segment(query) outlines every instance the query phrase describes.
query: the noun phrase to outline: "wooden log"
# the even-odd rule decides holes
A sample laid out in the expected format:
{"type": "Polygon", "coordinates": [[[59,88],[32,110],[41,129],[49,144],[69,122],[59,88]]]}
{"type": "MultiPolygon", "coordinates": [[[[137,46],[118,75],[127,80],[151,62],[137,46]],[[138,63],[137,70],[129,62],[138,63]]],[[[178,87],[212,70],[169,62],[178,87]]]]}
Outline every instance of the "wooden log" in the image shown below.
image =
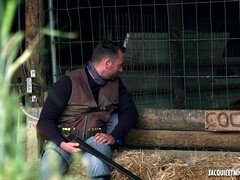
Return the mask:
{"type": "Polygon", "coordinates": [[[138,109],[139,115],[139,119],[136,125],[136,128],[141,129],[148,129],[169,130],[174,130],[199,131],[204,131],[205,129],[205,121],[204,119],[205,115],[205,111],[203,110],[188,110],[166,109],[150,109],[146,108],[144,109],[138,109]]]}
{"type": "Polygon", "coordinates": [[[177,131],[155,130],[142,130],[132,129],[127,135],[124,140],[124,144],[126,147],[153,148],[172,148],[176,149],[203,150],[240,150],[240,133],[233,132],[229,133],[213,132],[208,132],[186,131],[177,131]]]}
{"type": "Polygon", "coordinates": [[[183,150],[167,149],[169,150],[161,149],[144,149],[134,148],[120,147],[114,151],[114,155],[115,154],[121,155],[122,153],[134,151],[140,151],[144,153],[154,153],[165,154],[173,158],[174,159],[182,159],[182,160],[194,157],[204,157],[209,156],[219,158],[217,157],[230,156],[240,156],[240,152],[236,151],[203,151],[187,150],[183,150]]]}

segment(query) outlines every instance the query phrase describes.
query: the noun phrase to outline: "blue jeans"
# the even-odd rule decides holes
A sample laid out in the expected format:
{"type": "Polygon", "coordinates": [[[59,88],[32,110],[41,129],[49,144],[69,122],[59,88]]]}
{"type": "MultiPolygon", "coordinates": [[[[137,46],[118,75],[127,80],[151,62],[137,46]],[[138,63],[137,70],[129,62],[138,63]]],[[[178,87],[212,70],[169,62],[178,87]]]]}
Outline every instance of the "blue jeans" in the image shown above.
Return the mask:
{"type": "MultiPolygon", "coordinates": [[[[68,153],[62,149],[52,142],[48,142],[45,148],[45,151],[42,158],[42,163],[40,168],[40,172],[42,176],[42,179],[46,180],[50,179],[56,174],[64,174],[68,169],[73,159],[72,155],[68,153]]],[[[102,161],[96,157],[87,152],[83,152],[82,154],[82,158],[83,162],[87,162],[88,164],[87,169],[89,178],[90,177],[92,177],[92,179],[100,179],[98,180],[102,179],[96,177],[106,176],[110,176],[111,172],[111,167],[106,164],[102,161]]],[[[101,144],[94,142],[94,137],[89,137],[85,142],[105,155],[110,158],[112,158],[112,153],[111,148],[109,145],[101,144]]],[[[107,124],[107,132],[108,134],[112,131],[117,123],[113,122],[119,119],[117,115],[113,115],[110,120],[107,124]]]]}
{"type": "MultiPolygon", "coordinates": [[[[42,158],[42,163],[41,165],[40,172],[44,176],[42,176],[44,180],[50,179],[54,174],[64,174],[68,169],[73,159],[72,155],[66,152],[52,142],[49,142],[46,146],[45,151],[42,158]]],[[[90,177],[105,176],[110,176],[111,172],[111,167],[101,161],[101,160],[87,152],[83,152],[85,153],[82,153],[82,162],[87,162],[88,164],[87,168],[88,170],[88,176],[90,177]]],[[[112,152],[110,146],[104,144],[100,144],[93,141],[95,137],[91,137],[86,140],[86,143],[93,147],[105,155],[110,158],[112,158],[112,152]]]]}

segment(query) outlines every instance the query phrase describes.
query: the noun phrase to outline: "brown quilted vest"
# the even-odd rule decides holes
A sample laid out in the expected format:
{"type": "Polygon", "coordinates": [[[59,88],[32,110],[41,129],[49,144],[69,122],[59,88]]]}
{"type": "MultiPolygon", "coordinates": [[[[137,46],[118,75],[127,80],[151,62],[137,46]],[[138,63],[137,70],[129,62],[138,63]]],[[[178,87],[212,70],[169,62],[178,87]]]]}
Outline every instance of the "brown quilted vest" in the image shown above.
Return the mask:
{"type": "Polygon", "coordinates": [[[79,69],[71,72],[67,74],[71,79],[72,83],[72,91],[71,96],[67,105],[59,121],[60,128],[76,129],[79,133],[82,133],[78,135],[84,138],[85,134],[88,129],[99,128],[104,129],[107,121],[109,120],[111,112],[113,112],[116,104],[118,104],[119,100],[118,86],[119,86],[118,78],[112,81],[108,81],[106,85],[102,86],[99,91],[98,106],[94,99],[88,81],[87,75],[84,69],[79,69]]]}

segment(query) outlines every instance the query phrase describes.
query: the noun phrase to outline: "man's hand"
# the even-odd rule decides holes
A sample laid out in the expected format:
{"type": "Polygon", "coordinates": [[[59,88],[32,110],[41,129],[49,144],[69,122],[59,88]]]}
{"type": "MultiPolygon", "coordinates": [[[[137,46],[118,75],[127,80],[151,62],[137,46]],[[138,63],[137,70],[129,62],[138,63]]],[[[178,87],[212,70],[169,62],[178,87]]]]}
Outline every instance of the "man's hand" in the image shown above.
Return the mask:
{"type": "Polygon", "coordinates": [[[67,152],[71,154],[76,153],[80,151],[82,150],[79,148],[78,149],[79,143],[69,142],[61,142],[60,147],[67,152]]]}
{"type": "Polygon", "coordinates": [[[94,141],[99,143],[102,144],[109,145],[113,145],[115,142],[115,140],[113,136],[108,134],[102,133],[97,133],[95,136],[95,137],[94,141]]]}

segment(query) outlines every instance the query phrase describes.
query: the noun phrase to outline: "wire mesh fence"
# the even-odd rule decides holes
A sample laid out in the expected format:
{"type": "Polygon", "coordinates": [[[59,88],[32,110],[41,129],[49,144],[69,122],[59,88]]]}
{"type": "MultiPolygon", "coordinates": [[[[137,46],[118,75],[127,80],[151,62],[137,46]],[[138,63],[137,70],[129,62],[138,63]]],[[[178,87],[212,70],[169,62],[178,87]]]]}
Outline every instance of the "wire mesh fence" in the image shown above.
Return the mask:
{"type": "Polygon", "coordinates": [[[166,1],[160,0],[123,0],[119,1],[115,0],[110,1],[106,0],[82,0],[72,1],[68,0],[62,1],[59,0],[54,2],[54,15],[56,24],[55,29],[71,32],[78,32],[79,38],[69,40],[58,38],[56,39],[58,66],[60,74],[64,74],[65,70],[70,70],[84,66],[89,59],[96,43],[104,39],[113,40],[126,46],[124,72],[120,76],[130,93],[138,107],[161,108],[204,109],[237,109],[240,98],[239,92],[240,74],[240,15],[239,11],[240,7],[240,2],[235,0],[170,0],[166,1]]]}

